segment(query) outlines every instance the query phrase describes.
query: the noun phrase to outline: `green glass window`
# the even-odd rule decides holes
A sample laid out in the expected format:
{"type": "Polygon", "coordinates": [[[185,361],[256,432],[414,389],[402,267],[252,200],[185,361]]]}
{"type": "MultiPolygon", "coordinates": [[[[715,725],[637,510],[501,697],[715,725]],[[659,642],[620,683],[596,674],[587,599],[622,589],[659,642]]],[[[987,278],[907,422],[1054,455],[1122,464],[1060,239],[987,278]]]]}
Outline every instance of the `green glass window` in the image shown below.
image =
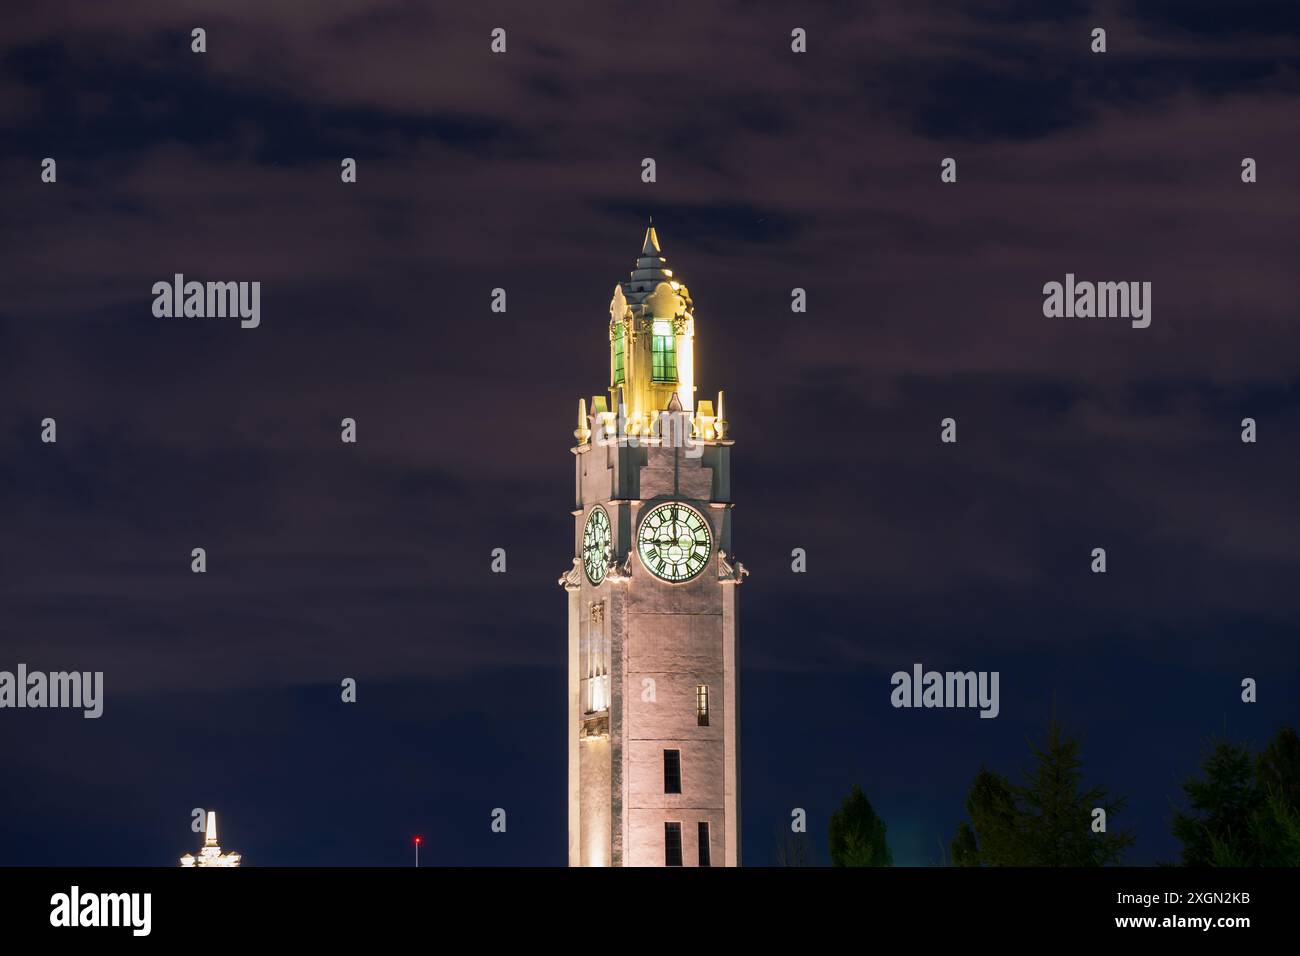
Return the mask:
{"type": "Polygon", "coordinates": [[[623,384],[625,379],[625,359],[624,328],[622,323],[618,323],[613,343],[614,355],[614,385],[623,384]]]}
{"type": "Polygon", "coordinates": [[[656,382],[677,382],[675,343],[671,322],[655,321],[652,342],[652,380],[656,382]]]}

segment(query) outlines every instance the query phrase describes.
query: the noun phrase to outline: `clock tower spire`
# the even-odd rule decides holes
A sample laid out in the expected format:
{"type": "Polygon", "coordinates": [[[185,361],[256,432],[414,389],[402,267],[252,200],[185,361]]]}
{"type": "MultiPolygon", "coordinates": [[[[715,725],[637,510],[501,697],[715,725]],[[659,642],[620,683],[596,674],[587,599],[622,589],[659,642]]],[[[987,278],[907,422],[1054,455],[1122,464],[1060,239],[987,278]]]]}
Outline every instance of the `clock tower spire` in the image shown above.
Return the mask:
{"type": "Polygon", "coordinates": [[[579,400],[576,431],[573,566],[560,579],[568,599],[568,820],[570,865],[713,866],[740,864],[737,588],[748,572],[731,555],[731,436],[720,391],[716,402],[695,400],[694,304],[684,283],[669,268],[652,220],[629,278],[615,285],[609,312],[610,363],[608,393],[579,400]]]}

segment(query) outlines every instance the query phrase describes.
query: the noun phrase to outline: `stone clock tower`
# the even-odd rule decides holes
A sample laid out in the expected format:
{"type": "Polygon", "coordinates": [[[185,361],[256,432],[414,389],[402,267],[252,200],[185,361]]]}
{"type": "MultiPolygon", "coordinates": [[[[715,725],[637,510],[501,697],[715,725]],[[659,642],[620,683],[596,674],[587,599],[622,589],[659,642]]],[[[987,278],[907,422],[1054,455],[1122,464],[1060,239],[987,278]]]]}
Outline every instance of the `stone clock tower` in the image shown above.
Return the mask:
{"type": "Polygon", "coordinates": [[[668,267],[652,224],[629,280],[616,284],[610,305],[608,393],[579,401],[575,456],[573,567],[560,580],[568,599],[568,851],[573,866],[734,866],[740,864],[737,589],[747,571],[731,556],[731,440],[723,401],[695,400],[693,303],[687,288],[668,267]]]}

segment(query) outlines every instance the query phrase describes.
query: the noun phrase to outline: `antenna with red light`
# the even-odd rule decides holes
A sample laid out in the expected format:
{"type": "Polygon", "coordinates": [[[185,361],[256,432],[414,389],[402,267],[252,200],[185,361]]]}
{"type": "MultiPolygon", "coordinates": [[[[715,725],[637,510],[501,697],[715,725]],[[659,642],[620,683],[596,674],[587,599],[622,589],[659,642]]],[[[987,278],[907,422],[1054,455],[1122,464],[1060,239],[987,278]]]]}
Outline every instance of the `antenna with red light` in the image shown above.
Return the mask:
{"type": "Polygon", "coordinates": [[[413,840],[415,848],[415,866],[419,868],[419,851],[422,840],[422,836],[415,836],[413,840]]]}

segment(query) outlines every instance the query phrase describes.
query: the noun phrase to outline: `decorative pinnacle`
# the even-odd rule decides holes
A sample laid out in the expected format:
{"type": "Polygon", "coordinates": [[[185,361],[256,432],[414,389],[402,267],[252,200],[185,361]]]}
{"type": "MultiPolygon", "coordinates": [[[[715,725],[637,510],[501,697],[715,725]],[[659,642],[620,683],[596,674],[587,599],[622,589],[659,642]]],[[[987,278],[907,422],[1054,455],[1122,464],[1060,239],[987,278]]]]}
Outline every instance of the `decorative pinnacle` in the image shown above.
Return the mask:
{"type": "Polygon", "coordinates": [[[651,216],[649,225],[647,229],[641,252],[641,257],[658,257],[662,255],[661,247],[653,223],[653,217],[651,216]]]}
{"type": "Polygon", "coordinates": [[[587,418],[586,403],[585,399],[580,398],[578,401],[578,426],[573,435],[580,445],[586,444],[591,435],[591,431],[587,423],[587,418]]]}

